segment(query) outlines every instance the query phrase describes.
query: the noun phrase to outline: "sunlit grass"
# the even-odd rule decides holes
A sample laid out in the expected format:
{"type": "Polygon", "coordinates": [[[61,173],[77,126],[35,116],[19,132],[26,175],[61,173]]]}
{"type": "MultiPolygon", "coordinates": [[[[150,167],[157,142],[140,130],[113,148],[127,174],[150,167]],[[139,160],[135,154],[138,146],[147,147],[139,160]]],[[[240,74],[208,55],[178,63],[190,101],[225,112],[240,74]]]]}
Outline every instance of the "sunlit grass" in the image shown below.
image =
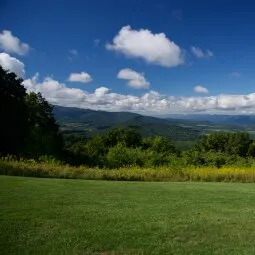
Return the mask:
{"type": "MultiPolygon", "coordinates": [[[[255,254],[254,232],[255,220],[255,189],[253,184],[227,183],[179,182],[127,182],[74,180],[0,176],[0,255],[21,254],[57,254],[103,254],[107,255],[116,254],[130,254],[134,255],[143,254],[172,254],[176,255],[191,254],[255,254]]],[[[121,172],[114,171],[115,175],[121,172]]],[[[136,168],[130,171],[135,172],[136,168]]]]}

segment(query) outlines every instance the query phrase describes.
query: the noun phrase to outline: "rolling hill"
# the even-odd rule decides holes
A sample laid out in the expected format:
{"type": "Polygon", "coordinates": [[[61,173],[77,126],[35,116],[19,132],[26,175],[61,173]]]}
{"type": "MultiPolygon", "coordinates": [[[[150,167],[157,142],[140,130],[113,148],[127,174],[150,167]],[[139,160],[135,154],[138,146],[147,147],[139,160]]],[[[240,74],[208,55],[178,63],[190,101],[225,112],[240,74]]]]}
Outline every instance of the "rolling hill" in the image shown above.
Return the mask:
{"type": "Polygon", "coordinates": [[[115,112],[97,111],[93,110],[58,106],[54,106],[54,115],[61,128],[62,134],[77,134],[89,137],[117,126],[130,127],[138,131],[142,136],[147,137],[164,136],[172,139],[179,147],[184,148],[189,147],[203,135],[206,134],[219,131],[233,132],[240,131],[246,131],[250,133],[252,138],[255,138],[255,116],[237,115],[171,115],[171,118],[160,118],[148,116],[144,116],[139,114],[127,112],[115,112]]]}
{"type": "Polygon", "coordinates": [[[147,137],[160,135],[163,136],[168,137],[175,141],[193,141],[198,139],[202,133],[201,127],[197,127],[190,121],[172,120],[140,115],[135,113],[123,112],[113,112],[97,111],[85,109],[63,107],[59,106],[54,106],[54,114],[57,121],[60,124],[62,133],[71,133],[82,134],[88,136],[90,136],[100,132],[103,132],[112,127],[119,126],[131,127],[137,130],[142,135],[147,137]]]}

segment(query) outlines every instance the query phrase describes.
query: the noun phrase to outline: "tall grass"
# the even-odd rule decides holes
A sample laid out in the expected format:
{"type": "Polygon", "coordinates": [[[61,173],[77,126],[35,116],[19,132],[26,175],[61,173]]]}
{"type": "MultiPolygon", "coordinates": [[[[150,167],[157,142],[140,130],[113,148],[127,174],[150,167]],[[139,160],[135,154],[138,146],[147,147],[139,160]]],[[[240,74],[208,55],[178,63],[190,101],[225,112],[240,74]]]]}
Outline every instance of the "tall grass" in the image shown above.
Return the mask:
{"type": "Polygon", "coordinates": [[[56,178],[78,179],[97,180],[140,181],[204,181],[208,182],[212,181],[217,182],[255,182],[255,167],[241,167],[227,166],[219,169],[215,167],[194,167],[172,168],[168,167],[146,168],[133,167],[116,169],[112,170],[107,169],[91,168],[84,166],[74,167],[57,162],[45,163],[43,162],[39,163],[32,160],[19,160],[2,158],[0,161],[0,174],[3,175],[24,176],[33,177],[56,178]]]}

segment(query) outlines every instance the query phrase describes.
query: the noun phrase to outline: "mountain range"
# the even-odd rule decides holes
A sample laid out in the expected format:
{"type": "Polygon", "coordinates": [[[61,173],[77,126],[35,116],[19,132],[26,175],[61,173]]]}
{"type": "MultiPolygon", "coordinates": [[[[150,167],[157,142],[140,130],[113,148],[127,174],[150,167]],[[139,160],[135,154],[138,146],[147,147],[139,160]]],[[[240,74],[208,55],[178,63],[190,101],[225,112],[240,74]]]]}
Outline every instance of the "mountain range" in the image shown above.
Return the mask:
{"type": "Polygon", "coordinates": [[[185,142],[187,143],[196,141],[204,134],[217,131],[236,131],[245,130],[253,133],[255,129],[255,116],[251,115],[207,115],[203,114],[185,115],[172,115],[167,118],[160,118],[148,116],[144,116],[136,113],[124,112],[110,112],[76,108],[57,106],[53,106],[53,112],[55,117],[61,128],[61,131],[65,134],[81,134],[86,136],[90,136],[107,130],[112,127],[120,126],[125,127],[130,127],[138,131],[144,137],[162,136],[171,138],[174,142],[185,142]]]}

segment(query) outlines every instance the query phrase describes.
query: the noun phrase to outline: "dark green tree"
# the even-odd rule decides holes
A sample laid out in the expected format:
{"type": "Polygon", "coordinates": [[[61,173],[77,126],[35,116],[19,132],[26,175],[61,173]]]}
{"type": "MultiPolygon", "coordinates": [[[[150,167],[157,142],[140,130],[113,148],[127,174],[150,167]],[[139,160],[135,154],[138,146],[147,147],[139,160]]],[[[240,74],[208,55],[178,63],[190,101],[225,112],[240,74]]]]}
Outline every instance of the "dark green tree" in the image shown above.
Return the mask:
{"type": "Polygon", "coordinates": [[[252,142],[248,133],[246,132],[236,132],[238,133],[233,133],[229,134],[229,138],[226,149],[226,152],[231,155],[237,155],[243,157],[247,156],[249,151],[250,145],[252,142]]]}
{"type": "Polygon", "coordinates": [[[253,143],[250,143],[248,151],[248,156],[255,157],[255,141],[251,142],[253,143]]]}
{"type": "Polygon", "coordinates": [[[221,132],[217,132],[207,135],[206,135],[200,139],[200,141],[196,144],[194,148],[199,151],[204,152],[225,152],[229,139],[229,134],[227,133],[221,132]]]}
{"type": "Polygon", "coordinates": [[[28,130],[27,113],[27,108],[25,103],[26,91],[22,84],[23,80],[18,78],[14,73],[9,72],[5,70],[0,66],[0,105],[1,122],[0,141],[0,154],[3,155],[11,154],[14,155],[19,155],[23,149],[24,145],[29,129],[28,130]]]}
{"type": "Polygon", "coordinates": [[[202,152],[209,152],[226,153],[231,156],[236,155],[243,157],[247,156],[249,151],[250,145],[252,142],[250,138],[248,133],[244,132],[230,133],[222,132],[218,132],[203,137],[194,147],[194,151],[195,150],[202,152]]]}
{"type": "Polygon", "coordinates": [[[167,138],[160,136],[158,136],[154,138],[147,138],[143,140],[143,145],[144,149],[148,149],[157,153],[161,153],[165,155],[173,154],[177,153],[177,150],[171,140],[167,138]]]}
{"type": "Polygon", "coordinates": [[[62,146],[62,138],[59,131],[59,127],[56,122],[53,115],[52,111],[53,109],[51,105],[44,99],[40,93],[37,94],[33,92],[26,96],[26,104],[28,108],[29,114],[28,113],[29,134],[26,145],[25,151],[25,155],[32,157],[37,157],[43,155],[47,155],[56,156],[61,154],[62,146]]]}
{"type": "Polygon", "coordinates": [[[85,144],[84,149],[84,153],[87,157],[89,161],[89,165],[94,166],[103,166],[105,162],[105,157],[109,149],[110,148],[106,146],[107,143],[105,138],[104,135],[97,135],[95,136],[85,144]]]}
{"type": "Polygon", "coordinates": [[[107,132],[104,135],[105,146],[108,147],[113,147],[117,145],[118,144],[122,144],[127,147],[133,147],[133,148],[141,146],[142,140],[142,138],[140,134],[134,130],[130,128],[124,127],[117,127],[111,129],[107,132]]]}

